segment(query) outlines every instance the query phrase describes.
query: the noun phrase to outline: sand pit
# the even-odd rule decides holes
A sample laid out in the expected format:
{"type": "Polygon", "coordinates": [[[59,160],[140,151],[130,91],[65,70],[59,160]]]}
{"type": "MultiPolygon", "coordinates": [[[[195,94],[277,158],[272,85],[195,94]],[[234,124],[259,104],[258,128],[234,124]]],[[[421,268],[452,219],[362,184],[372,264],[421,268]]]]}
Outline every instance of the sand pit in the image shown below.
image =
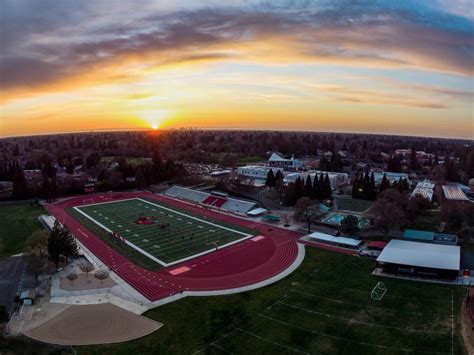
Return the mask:
{"type": "Polygon", "coordinates": [[[95,278],[93,273],[89,273],[88,277],[85,273],[79,273],[77,279],[72,282],[66,277],[62,277],[60,280],[60,288],[64,290],[72,291],[87,290],[95,289],[110,288],[117,284],[110,278],[103,280],[102,282],[96,278],[95,278]]]}
{"type": "Polygon", "coordinates": [[[145,317],[130,312],[109,303],[104,304],[75,306],[70,307],[36,328],[23,334],[29,337],[44,342],[62,345],[85,345],[115,343],[129,341],[147,335],[160,328],[162,324],[145,317]]]}

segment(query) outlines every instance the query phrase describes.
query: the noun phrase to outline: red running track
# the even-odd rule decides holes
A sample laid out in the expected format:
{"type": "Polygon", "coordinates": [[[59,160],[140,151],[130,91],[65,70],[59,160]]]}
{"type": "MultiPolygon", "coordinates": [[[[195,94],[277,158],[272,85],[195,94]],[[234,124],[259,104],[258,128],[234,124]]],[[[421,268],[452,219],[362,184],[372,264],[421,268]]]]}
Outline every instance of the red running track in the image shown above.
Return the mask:
{"type": "MultiPolygon", "coordinates": [[[[114,200],[142,197],[150,198],[214,219],[256,230],[266,238],[256,241],[249,239],[233,245],[187,261],[153,272],[138,266],[123,256],[74,218],[65,213],[65,208],[81,205],[85,199],[91,200],[91,195],[76,197],[46,206],[47,210],[61,222],[66,225],[80,242],[106,265],[139,292],[152,302],[186,290],[193,291],[205,291],[229,289],[251,285],[268,279],[282,272],[292,264],[298,254],[297,240],[302,234],[280,228],[274,227],[217,212],[159,195],[146,192],[137,193],[119,193],[111,195],[114,200]],[[169,271],[185,266],[188,271],[172,276],[169,271]]],[[[99,202],[97,196],[95,202],[99,202]]]]}

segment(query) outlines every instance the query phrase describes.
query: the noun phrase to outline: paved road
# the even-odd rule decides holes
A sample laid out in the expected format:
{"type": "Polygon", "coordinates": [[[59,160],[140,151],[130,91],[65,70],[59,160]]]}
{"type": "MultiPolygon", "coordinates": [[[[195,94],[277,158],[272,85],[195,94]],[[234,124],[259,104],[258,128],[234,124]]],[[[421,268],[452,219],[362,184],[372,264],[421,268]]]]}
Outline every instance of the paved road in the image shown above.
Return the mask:
{"type": "Polygon", "coordinates": [[[14,303],[14,298],[21,280],[22,274],[25,267],[25,263],[21,257],[11,257],[0,261],[0,305],[4,305],[9,313],[14,303]]]}

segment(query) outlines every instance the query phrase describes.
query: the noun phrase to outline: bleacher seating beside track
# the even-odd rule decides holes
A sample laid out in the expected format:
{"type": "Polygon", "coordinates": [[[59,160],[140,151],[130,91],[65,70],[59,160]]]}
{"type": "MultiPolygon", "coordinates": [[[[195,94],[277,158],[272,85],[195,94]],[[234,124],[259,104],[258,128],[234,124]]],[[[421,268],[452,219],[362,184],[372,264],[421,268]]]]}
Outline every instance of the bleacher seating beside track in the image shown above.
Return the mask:
{"type": "Polygon", "coordinates": [[[197,203],[201,203],[207,198],[211,195],[210,194],[205,192],[195,190],[183,187],[177,186],[173,186],[164,192],[168,196],[183,199],[197,203]]]}
{"type": "Polygon", "coordinates": [[[233,198],[229,198],[227,202],[222,206],[222,209],[233,212],[242,214],[246,214],[249,211],[254,208],[256,204],[254,202],[235,199],[233,198]]]}
{"type": "Polygon", "coordinates": [[[246,214],[250,210],[255,207],[256,203],[251,201],[247,201],[228,197],[218,196],[213,194],[195,190],[189,188],[178,186],[173,186],[164,192],[165,195],[172,197],[177,198],[204,205],[221,209],[227,211],[240,214],[246,214]]]}

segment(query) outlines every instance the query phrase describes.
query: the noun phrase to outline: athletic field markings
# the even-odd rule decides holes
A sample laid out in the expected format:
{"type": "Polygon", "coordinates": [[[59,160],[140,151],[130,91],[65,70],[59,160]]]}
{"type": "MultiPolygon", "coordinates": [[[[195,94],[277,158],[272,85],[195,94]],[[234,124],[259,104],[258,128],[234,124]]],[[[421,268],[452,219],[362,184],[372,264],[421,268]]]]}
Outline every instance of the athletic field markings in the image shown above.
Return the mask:
{"type": "MultiPolygon", "coordinates": [[[[179,215],[188,219],[191,219],[200,223],[212,226],[236,234],[243,235],[243,237],[238,239],[233,240],[228,243],[219,246],[219,248],[224,248],[254,236],[249,234],[198,218],[145,200],[138,198],[132,198],[121,200],[87,204],[80,206],[72,207],[78,212],[96,224],[109,233],[113,233],[112,230],[92,217],[87,213],[80,209],[91,206],[130,201],[142,201],[137,203],[139,205],[148,204],[164,210],[174,215],[167,215],[171,218],[177,218],[175,215],[179,215]]],[[[216,250],[214,246],[211,248],[195,254],[176,260],[169,262],[165,262],[144,250],[126,238],[125,243],[142,254],[153,260],[161,265],[166,267],[198,257],[207,254],[216,250]]],[[[207,237],[196,238],[195,242],[188,246],[172,248],[172,252],[166,248],[160,248],[160,254],[163,254],[170,259],[169,253],[181,250],[191,253],[193,251],[188,247],[197,247],[201,244],[197,243],[206,239],[207,237]]],[[[140,235],[135,232],[134,237],[140,237],[140,235]]],[[[160,214],[165,214],[164,211],[159,211],[160,214]]],[[[191,225],[194,223],[188,221],[187,223],[191,225]]],[[[201,229],[205,227],[197,225],[201,229]]],[[[103,218],[107,220],[108,216],[103,218]]],[[[126,231],[130,231],[127,228],[126,231]]]]}
{"type": "Polygon", "coordinates": [[[278,304],[284,305],[284,306],[303,311],[304,312],[318,315],[323,316],[329,318],[336,319],[348,323],[356,323],[373,327],[378,327],[383,328],[403,331],[408,332],[428,334],[447,334],[444,332],[437,332],[418,330],[407,329],[398,327],[384,325],[375,323],[360,321],[352,319],[340,317],[329,314],[316,311],[293,305],[288,303],[282,302],[278,302],[278,304]]]}
{"type": "Polygon", "coordinates": [[[305,295],[312,297],[323,299],[336,303],[349,305],[364,308],[364,307],[378,309],[391,312],[395,312],[404,313],[422,316],[439,317],[446,317],[451,318],[451,314],[439,314],[431,313],[413,312],[401,310],[393,308],[376,306],[369,303],[359,303],[361,304],[347,302],[318,295],[293,289],[290,291],[292,292],[305,295]]]}
{"type": "Polygon", "coordinates": [[[261,314],[257,315],[280,324],[313,334],[338,340],[357,344],[374,347],[382,349],[389,349],[407,352],[415,352],[413,351],[421,352],[441,354],[445,354],[444,352],[428,351],[415,350],[415,349],[400,348],[382,345],[364,342],[353,340],[346,338],[336,336],[325,333],[320,332],[309,329],[294,325],[278,319],[273,318],[264,314],[259,313],[261,314]]]}
{"type": "Polygon", "coordinates": [[[245,333],[251,336],[264,341],[278,346],[297,353],[307,354],[309,355],[312,353],[308,353],[295,348],[290,347],[276,342],[260,336],[247,331],[240,328],[237,328],[237,330],[245,333]]]}
{"type": "MultiPolygon", "coordinates": [[[[350,288],[342,287],[337,286],[326,283],[316,281],[312,280],[308,280],[308,282],[313,283],[315,283],[327,286],[341,290],[345,290],[358,292],[361,293],[370,294],[371,292],[372,291],[368,291],[350,288]]],[[[419,298],[415,297],[401,296],[389,294],[388,294],[384,296],[386,297],[390,297],[406,299],[419,300],[426,300],[439,302],[441,303],[445,303],[446,301],[441,299],[427,298],[419,298]]]]}

